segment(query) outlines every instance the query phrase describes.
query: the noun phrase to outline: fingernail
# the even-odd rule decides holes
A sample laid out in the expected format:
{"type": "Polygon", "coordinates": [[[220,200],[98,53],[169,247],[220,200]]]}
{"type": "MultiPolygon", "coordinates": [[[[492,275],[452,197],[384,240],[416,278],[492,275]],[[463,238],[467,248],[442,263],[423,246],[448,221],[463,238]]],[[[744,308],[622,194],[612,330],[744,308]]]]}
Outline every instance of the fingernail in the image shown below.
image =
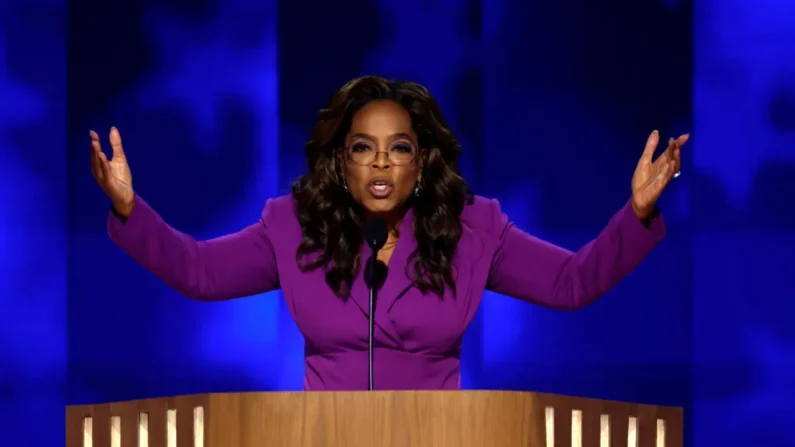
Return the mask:
{"type": "Polygon", "coordinates": [[[658,130],[653,130],[654,135],[655,134],[659,134],[658,130]]]}

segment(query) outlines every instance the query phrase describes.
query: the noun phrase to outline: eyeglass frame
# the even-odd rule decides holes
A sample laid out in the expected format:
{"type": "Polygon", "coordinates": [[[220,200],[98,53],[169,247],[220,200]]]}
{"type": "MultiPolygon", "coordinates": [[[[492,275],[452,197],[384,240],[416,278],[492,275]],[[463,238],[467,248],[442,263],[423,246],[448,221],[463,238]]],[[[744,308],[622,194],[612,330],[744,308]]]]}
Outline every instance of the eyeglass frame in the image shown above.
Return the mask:
{"type": "Polygon", "coordinates": [[[370,165],[378,160],[378,153],[384,153],[388,161],[389,161],[396,166],[407,166],[416,161],[418,154],[419,156],[420,150],[418,149],[414,150],[412,159],[403,164],[399,164],[395,162],[389,158],[389,151],[382,151],[376,150],[372,161],[367,163],[360,163],[354,160],[352,156],[352,145],[347,145],[342,148],[342,150],[348,160],[355,164],[359,166],[366,166],[370,165]]]}

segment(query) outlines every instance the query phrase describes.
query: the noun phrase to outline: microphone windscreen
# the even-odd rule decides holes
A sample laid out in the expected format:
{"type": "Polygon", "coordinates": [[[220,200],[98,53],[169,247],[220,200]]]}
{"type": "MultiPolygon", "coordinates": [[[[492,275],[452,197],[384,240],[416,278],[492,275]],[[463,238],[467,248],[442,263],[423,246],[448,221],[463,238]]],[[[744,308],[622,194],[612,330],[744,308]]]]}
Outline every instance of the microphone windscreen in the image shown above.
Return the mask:
{"type": "Polygon", "coordinates": [[[365,220],[364,227],[364,236],[367,243],[372,250],[376,251],[381,249],[387,241],[388,235],[388,230],[386,222],[383,218],[375,217],[365,220]]]}

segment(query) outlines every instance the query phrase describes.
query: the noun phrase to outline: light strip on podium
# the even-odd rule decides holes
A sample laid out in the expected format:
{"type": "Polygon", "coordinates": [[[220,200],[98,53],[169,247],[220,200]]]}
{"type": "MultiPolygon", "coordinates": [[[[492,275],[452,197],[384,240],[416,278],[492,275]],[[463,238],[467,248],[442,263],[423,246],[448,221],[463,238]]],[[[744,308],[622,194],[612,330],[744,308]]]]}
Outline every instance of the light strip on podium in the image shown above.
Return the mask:
{"type": "Polygon", "coordinates": [[[610,447],[610,416],[604,414],[600,416],[600,447],[610,447]]]}
{"type": "Polygon", "coordinates": [[[140,413],[138,417],[138,447],[148,447],[149,434],[148,419],[148,413],[140,413]]]}
{"type": "Polygon", "coordinates": [[[93,447],[93,419],[90,417],[85,417],[83,420],[83,447],[93,447]]]}
{"type": "Polygon", "coordinates": [[[121,447],[121,420],[119,416],[111,416],[110,421],[111,428],[110,445],[112,447],[121,447]]]}
{"type": "Polygon", "coordinates": [[[166,447],[177,447],[177,413],[175,409],[169,409],[166,414],[167,424],[167,438],[166,447]]]}
{"type": "Polygon", "coordinates": [[[194,447],[204,447],[204,408],[199,406],[193,409],[193,425],[194,447]]]}
{"type": "Polygon", "coordinates": [[[582,410],[572,410],[571,421],[571,437],[572,447],[582,447],[582,410]]]}
{"type": "Polygon", "coordinates": [[[637,417],[629,417],[628,424],[628,438],[627,443],[628,447],[638,447],[637,424],[637,417]]]}

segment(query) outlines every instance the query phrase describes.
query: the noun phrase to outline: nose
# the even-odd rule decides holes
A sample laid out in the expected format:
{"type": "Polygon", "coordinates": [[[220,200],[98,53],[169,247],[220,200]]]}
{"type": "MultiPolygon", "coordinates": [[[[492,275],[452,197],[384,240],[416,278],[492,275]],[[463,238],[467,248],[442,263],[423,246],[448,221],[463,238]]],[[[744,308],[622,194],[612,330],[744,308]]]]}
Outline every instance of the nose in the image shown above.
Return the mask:
{"type": "Polygon", "coordinates": [[[373,162],[373,168],[384,169],[390,166],[389,162],[388,153],[384,151],[375,151],[375,158],[373,162]]]}

